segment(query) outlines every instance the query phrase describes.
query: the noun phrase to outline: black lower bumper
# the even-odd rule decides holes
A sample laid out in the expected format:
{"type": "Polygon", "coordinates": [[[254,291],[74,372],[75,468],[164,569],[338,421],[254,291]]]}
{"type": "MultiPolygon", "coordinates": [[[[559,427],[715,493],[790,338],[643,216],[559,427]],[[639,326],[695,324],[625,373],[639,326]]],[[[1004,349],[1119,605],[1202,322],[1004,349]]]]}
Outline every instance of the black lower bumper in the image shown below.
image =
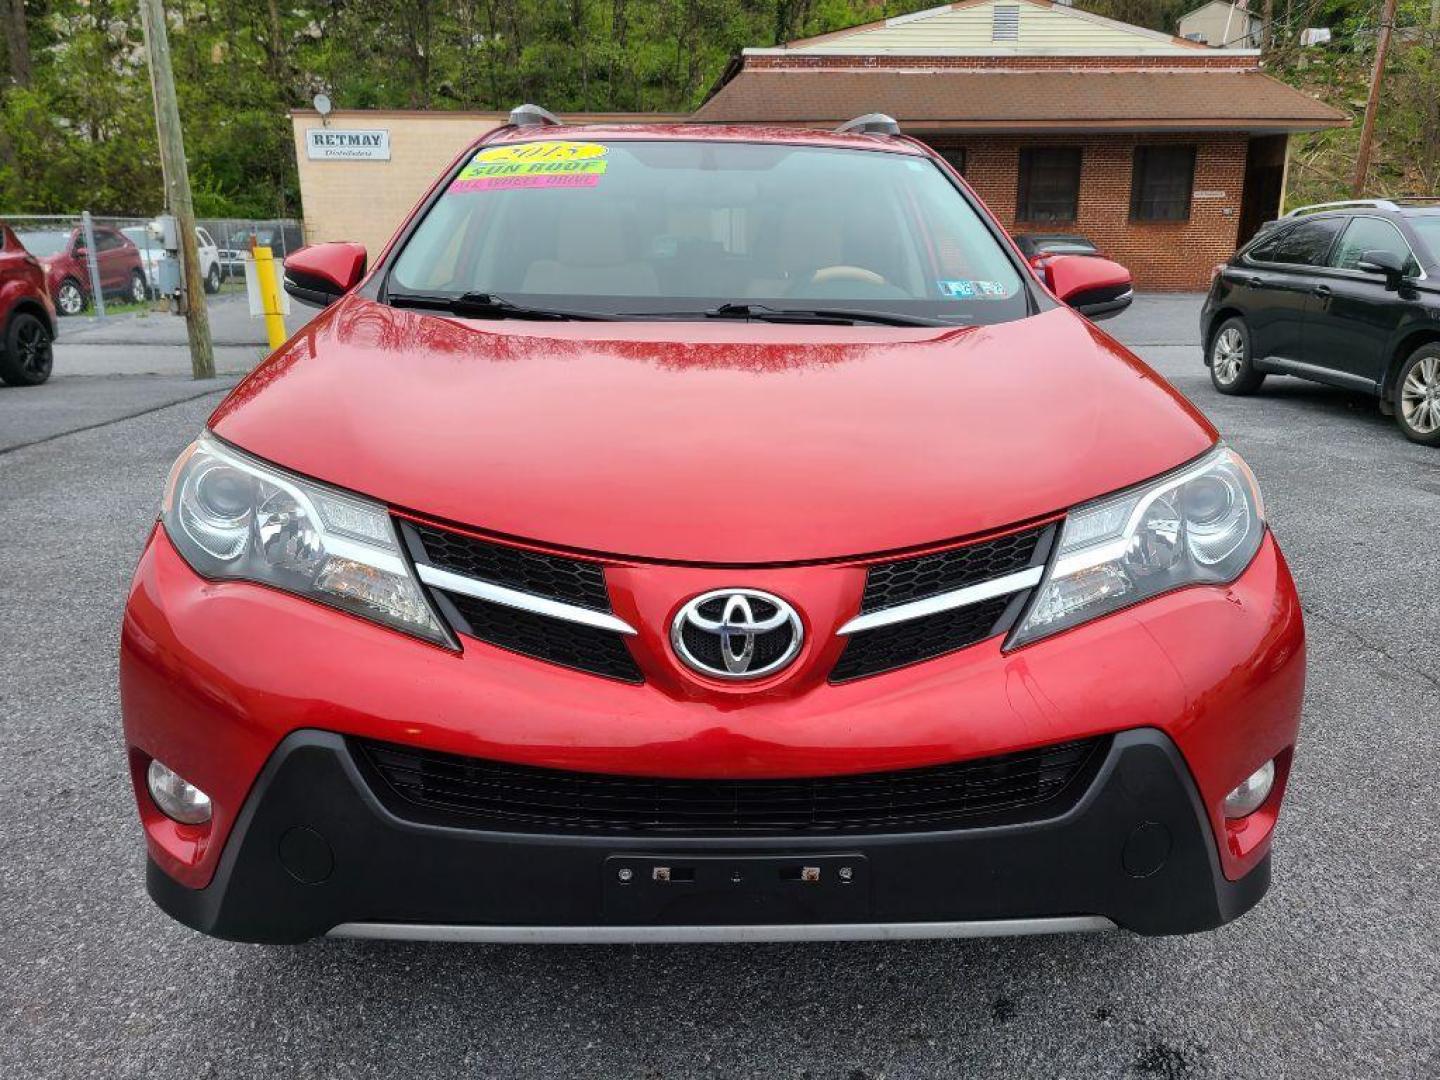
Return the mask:
{"type": "Polygon", "coordinates": [[[909,834],[723,838],[534,835],[423,824],[399,818],[378,799],[343,737],[325,732],[298,731],[283,742],[260,775],[207,889],[186,889],[151,862],[146,881],[154,901],[176,919],[207,934],[243,941],[290,943],[321,935],[344,923],[392,923],[500,927],[620,927],[769,924],[828,926],[1101,916],[1141,934],[1184,933],[1212,928],[1236,918],[1260,900],[1269,885],[1269,860],[1235,883],[1221,874],[1213,836],[1188,770],[1173,742],[1148,728],[1117,735],[1084,792],[1053,818],[1016,825],[909,834]]]}

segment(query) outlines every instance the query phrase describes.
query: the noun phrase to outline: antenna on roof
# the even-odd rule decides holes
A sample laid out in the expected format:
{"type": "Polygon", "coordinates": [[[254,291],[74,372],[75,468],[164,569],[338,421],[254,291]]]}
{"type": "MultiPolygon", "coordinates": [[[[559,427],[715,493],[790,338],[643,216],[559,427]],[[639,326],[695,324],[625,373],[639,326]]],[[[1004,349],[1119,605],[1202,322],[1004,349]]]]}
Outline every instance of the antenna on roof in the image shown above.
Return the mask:
{"type": "Polygon", "coordinates": [[[836,129],[836,133],[850,134],[899,135],[901,131],[897,121],[888,115],[880,113],[870,113],[855,118],[842,124],[836,129]]]}
{"type": "Polygon", "coordinates": [[[516,107],[509,113],[509,124],[516,127],[547,126],[562,126],[562,122],[553,114],[541,107],[532,103],[527,103],[516,107]]]}

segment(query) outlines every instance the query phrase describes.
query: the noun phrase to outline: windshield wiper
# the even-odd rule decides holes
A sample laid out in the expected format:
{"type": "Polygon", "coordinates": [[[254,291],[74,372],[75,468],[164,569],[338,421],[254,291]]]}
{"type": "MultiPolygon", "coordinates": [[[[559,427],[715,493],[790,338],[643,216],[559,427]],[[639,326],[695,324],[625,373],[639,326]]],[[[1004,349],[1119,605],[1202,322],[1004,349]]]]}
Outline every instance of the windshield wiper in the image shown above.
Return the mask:
{"type": "Polygon", "coordinates": [[[487,318],[507,318],[552,321],[612,321],[617,317],[600,312],[541,307],[517,304],[498,295],[480,292],[469,292],[457,295],[440,295],[390,291],[386,297],[393,306],[421,308],[446,311],[457,315],[487,318]]]}
{"type": "Polygon", "coordinates": [[[862,323],[903,327],[951,327],[959,325],[952,321],[916,315],[865,309],[833,308],[775,308],[767,305],[741,302],[726,302],[714,308],[698,311],[628,313],[635,317],[686,319],[695,318],[749,320],[779,323],[794,323],[828,325],[850,325],[862,323]]]}

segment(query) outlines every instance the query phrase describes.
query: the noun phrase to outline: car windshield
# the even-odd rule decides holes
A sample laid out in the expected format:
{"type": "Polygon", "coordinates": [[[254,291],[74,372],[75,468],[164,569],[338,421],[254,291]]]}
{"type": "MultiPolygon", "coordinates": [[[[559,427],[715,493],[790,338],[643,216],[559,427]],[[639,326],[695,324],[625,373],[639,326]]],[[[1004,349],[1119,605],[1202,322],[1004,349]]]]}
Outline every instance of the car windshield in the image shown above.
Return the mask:
{"type": "Polygon", "coordinates": [[[514,303],[624,315],[694,314],[727,304],[780,310],[853,309],[962,323],[995,323],[1025,316],[1031,299],[1020,273],[978,213],[929,158],[886,151],[721,141],[590,141],[578,140],[511,143],[481,147],[452,180],[400,252],[387,282],[388,293],[446,297],[480,294],[514,303]]]}
{"type": "Polygon", "coordinates": [[[63,253],[69,243],[72,234],[68,231],[48,230],[46,231],[17,231],[16,234],[22,244],[31,255],[38,257],[49,257],[63,253]]]}

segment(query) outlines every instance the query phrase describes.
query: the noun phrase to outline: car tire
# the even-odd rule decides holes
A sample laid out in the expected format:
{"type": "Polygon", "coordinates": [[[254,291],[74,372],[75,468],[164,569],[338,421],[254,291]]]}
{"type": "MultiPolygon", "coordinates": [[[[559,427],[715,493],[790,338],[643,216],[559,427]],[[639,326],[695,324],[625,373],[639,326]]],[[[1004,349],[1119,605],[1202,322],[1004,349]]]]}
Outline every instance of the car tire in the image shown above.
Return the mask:
{"type": "Polygon", "coordinates": [[[1250,340],[1244,319],[1232,317],[1221,324],[1211,337],[1208,360],[1212,384],[1219,393],[1230,395],[1245,395],[1255,393],[1264,382],[1265,374],[1254,369],[1250,352],[1250,340]]]}
{"type": "Polygon", "coordinates": [[[1440,343],[1429,343],[1415,350],[1406,360],[1399,371],[1394,390],[1394,413],[1396,421],[1406,438],[1419,444],[1433,447],[1440,446],[1440,343]]]}
{"type": "Polygon", "coordinates": [[[145,304],[149,298],[149,291],[144,274],[140,270],[136,270],[131,273],[129,290],[127,297],[128,301],[137,304],[145,304]]]}
{"type": "Polygon", "coordinates": [[[23,311],[14,315],[6,329],[0,357],[0,381],[10,386],[35,386],[45,382],[50,376],[53,365],[53,337],[50,329],[43,320],[30,312],[23,311]]]}
{"type": "Polygon", "coordinates": [[[58,313],[65,316],[80,315],[89,303],[82,287],[78,281],[73,278],[65,278],[57,288],[54,296],[54,300],[58,313]]]}
{"type": "Polygon", "coordinates": [[[211,294],[218,293],[221,283],[221,275],[218,263],[211,265],[210,269],[205,278],[204,287],[206,293],[211,294]]]}

